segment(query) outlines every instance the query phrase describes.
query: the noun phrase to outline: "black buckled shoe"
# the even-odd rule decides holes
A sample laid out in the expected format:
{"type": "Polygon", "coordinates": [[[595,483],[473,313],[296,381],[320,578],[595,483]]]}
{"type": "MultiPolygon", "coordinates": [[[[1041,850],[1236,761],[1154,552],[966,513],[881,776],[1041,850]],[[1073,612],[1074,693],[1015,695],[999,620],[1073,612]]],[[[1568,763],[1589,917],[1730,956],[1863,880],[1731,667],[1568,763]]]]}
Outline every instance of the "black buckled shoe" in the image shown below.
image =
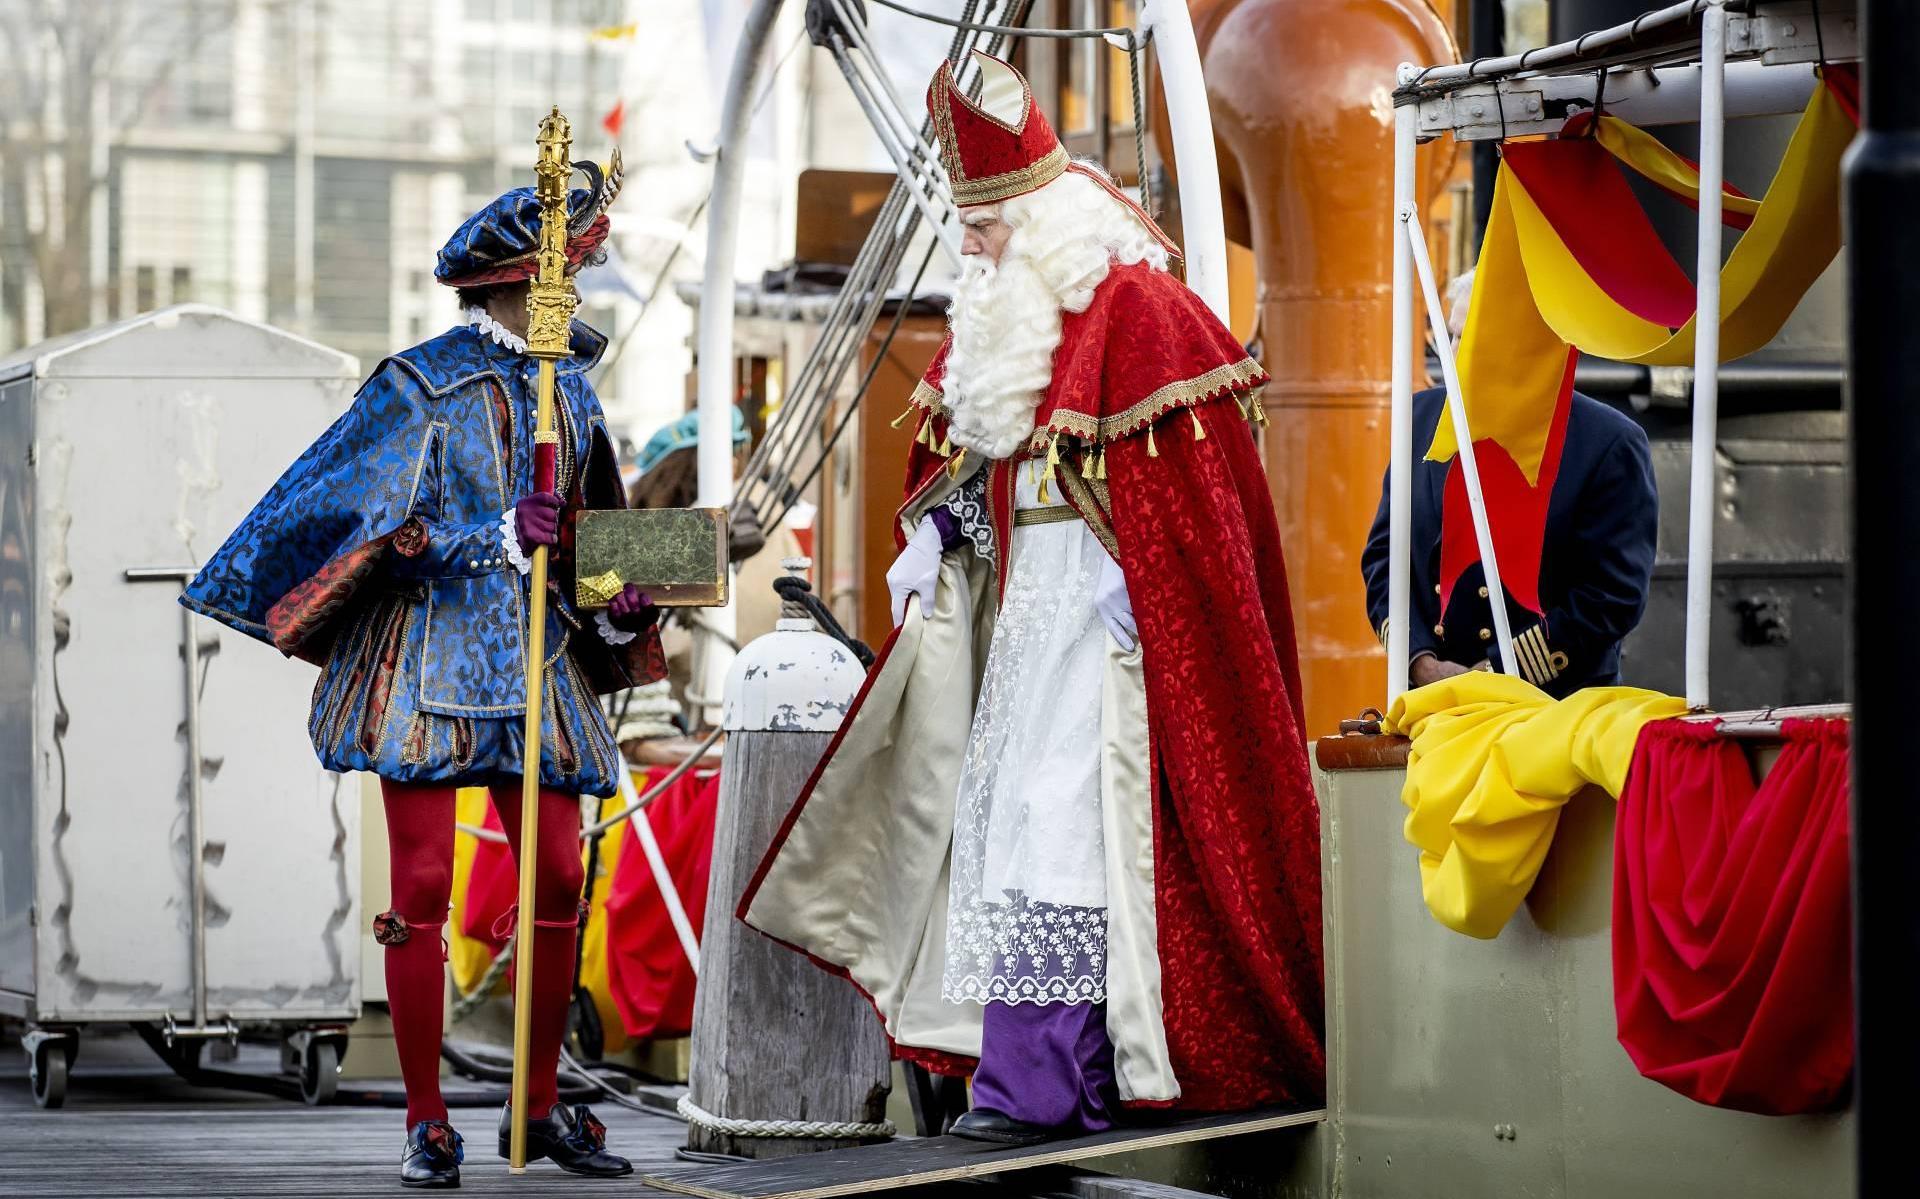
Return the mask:
{"type": "Polygon", "coordinates": [[[974,1140],[993,1142],[1013,1146],[1033,1145],[1067,1135],[1066,1131],[1017,1120],[989,1109],[974,1109],[961,1116],[948,1130],[953,1135],[974,1140]]]}
{"type": "Polygon", "coordinates": [[[444,1121],[423,1121],[410,1128],[402,1160],[401,1181],[403,1186],[413,1188],[456,1188],[460,1186],[459,1165],[463,1159],[462,1137],[444,1121]]]}
{"type": "MultiPolygon", "coordinates": [[[[632,1174],[632,1165],[628,1160],[605,1150],[605,1128],[584,1103],[570,1107],[556,1102],[544,1118],[529,1118],[527,1125],[527,1162],[547,1158],[569,1173],[595,1177],[617,1177],[632,1174]]],[[[499,1127],[499,1153],[502,1158],[510,1158],[511,1107],[504,1107],[499,1127]]]]}

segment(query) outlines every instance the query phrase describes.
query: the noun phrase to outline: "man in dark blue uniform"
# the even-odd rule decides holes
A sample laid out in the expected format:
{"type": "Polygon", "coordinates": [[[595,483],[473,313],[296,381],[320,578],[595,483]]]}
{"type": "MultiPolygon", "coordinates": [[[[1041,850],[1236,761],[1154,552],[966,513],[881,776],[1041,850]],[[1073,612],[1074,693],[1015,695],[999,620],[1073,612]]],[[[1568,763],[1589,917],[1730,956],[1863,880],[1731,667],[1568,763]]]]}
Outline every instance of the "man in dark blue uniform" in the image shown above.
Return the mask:
{"type": "MultiPolygon", "coordinates": [[[[1507,599],[1519,675],[1558,699],[1584,687],[1617,683],[1620,663],[1619,644],[1643,616],[1655,553],[1658,501],[1646,435],[1632,419],[1575,391],[1546,522],[1539,580],[1542,617],[1507,599]]],[[[1447,604],[1439,593],[1442,502],[1449,463],[1424,460],[1446,399],[1444,389],[1434,388],[1413,396],[1415,452],[1410,573],[1410,685],[1418,687],[1473,668],[1501,669],[1488,590],[1478,561],[1461,575],[1447,604]]],[[[1382,496],[1362,559],[1370,622],[1385,643],[1389,573],[1387,485],[1383,479],[1382,496]]]]}

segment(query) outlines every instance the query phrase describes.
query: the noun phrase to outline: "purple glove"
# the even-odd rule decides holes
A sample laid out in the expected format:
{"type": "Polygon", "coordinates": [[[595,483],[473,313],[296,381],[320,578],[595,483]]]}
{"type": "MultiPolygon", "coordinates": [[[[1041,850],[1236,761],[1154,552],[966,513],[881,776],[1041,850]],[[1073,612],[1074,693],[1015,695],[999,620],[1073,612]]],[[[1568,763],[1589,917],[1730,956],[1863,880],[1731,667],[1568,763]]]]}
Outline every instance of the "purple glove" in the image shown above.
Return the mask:
{"type": "Polygon", "coordinates": [[[654,605],[649,596],[633,584],[627,584],[621,594],[613,599],[607,610],[610,623],[621,632],[642,633],[653,627],[659,617],[659,608],[654,605]]]}
{"type": "Polygon", "coordinates": [[[536,546],[553,546],[557,544],[562,501],[555,492],[536,492],[523,497],[515,506],[515,535],[523,550],[530,551],[536,546]]]}

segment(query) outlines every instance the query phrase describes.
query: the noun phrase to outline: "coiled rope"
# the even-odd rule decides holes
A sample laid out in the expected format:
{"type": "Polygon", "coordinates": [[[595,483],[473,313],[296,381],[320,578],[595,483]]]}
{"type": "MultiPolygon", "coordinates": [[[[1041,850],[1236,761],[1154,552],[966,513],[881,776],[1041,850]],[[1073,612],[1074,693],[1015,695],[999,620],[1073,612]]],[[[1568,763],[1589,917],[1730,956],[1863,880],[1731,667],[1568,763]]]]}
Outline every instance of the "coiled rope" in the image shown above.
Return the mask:
{"type": "Polygon", "coordinates": [[[742,1120],[719,1116],[707,1111],[692,1100],[689,1094],[678,1099],[677,1110],[692,1125],[727,1136],[755,1138],[803,1138],[841,1140],[887,1139],[896,1136],[896,1127],[889,1119],[873,1122],[849,1122],[794,1120],[742,1120]]]}

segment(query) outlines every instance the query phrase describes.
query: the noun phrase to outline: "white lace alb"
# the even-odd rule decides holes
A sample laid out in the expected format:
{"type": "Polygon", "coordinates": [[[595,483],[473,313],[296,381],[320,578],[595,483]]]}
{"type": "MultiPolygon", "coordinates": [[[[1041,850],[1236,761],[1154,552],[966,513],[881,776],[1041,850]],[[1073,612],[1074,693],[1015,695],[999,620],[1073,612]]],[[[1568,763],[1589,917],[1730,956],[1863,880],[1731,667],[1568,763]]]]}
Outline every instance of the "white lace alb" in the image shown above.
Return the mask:
{"type": "MultiPolygon", "coordinates": [[[[1100,785],[1100,716],[1107,635],[1092,602],[1106,552],[1081,521],[1017,527],[1005,598],[999,610],[957,795],[943,996],[955,1002],[1097,1002],[1105,999],[1107,911],[1100,785]]],[[[1037,507],[1038,474],[1021,469],[1016,490],[1017,506],[1037,507]]]]}

